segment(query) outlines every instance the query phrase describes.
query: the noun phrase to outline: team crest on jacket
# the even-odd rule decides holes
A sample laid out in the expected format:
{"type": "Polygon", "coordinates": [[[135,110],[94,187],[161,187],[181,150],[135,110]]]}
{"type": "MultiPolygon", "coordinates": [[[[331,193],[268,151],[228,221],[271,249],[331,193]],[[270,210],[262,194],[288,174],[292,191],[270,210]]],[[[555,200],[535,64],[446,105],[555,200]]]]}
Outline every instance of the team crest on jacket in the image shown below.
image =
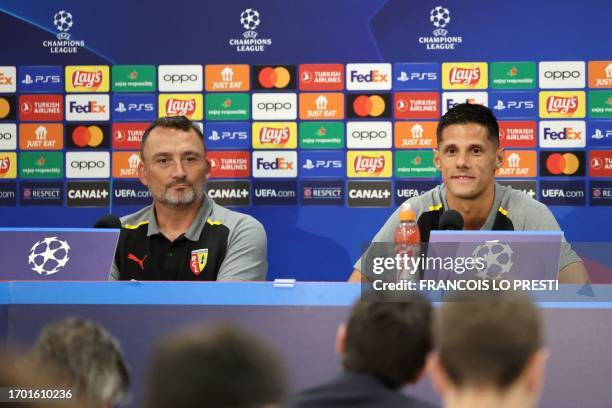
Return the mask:
{"type": "Polygon", "coordinates": [[[198,275],[203,271],[207,263],[208,257],[208,247],[203,249],[199,249],[191,251],[190,264],[190,268],[193,274],[198,275]]]}

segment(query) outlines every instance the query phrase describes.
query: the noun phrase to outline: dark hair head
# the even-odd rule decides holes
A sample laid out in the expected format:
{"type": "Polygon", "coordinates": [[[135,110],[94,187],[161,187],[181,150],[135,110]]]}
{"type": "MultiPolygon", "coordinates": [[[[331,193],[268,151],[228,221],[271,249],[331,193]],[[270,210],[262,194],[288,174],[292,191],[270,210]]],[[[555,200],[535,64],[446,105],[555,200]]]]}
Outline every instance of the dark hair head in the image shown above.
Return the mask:
{"type": "Polygon", "coordinates": [[[444,129],[449,126],[457,124],[465,124],[474,123],[479,124],[486,128],[488,133],[488,137],[495,146],[499,146],[499,125],[492,111],[485,106],[478,104],[463,103],[456,105],[447,111],[442,117],[438,125],[436,133],[438,145],[442,143],[442,134],[444,129]]]}
{"type": "Polygon", "coordinates": [[[369,374],[376,377],[389,386],[396,388],[416,379],[419,373],[424,367],[426,356],[431,349],[430,327],[432,312],[431,304],[423,297],[415,293],[411,293],[400,300],[392,299],[373,300],[369,298],[357,302],[353,307],[347,323],[345,344],[342,360],[344,368],[350,371],[369,374]]]}
{"type": "Polygon", "coordinates": [[[51,323],[44,327],[32,349],[26,358],[27,362],[60,378],[75,389],[78,396],[93,406],[112,405],[124,404],[128,400],[129,378],[129,373],[123,358],[118,341],[101,326],[93,321],[76,318],[67,318],[56,322],[51,323]]]}
{"type": "Polygon", "coordinates": [[[204,144],[204,139],[203,134],[199,127],[185,116],[172,116],[170,117],[162,117],[155,120],[145,131],[142,138],[140,151],[142,159],[144,159],[144,147],[149,135],[154,129],[159,127],[164,128],[176,129],[188,132],[192,129],[204,144]]]}
{"type": "Polygon", "coordinates": [[[179,408],[220,407],[233,408],[260,407],[267,404],[280,403],[285,399],[286,385],[284,371],[275,352],[252,335],[232,326],[220,326],[210,329],[201,329],[191,330],[176,334],[162,343],[154,355],[148,378],[145,408],[179,408]]]}
{"type": "Polygon", "coordinates": [[[492,386],[502,390],[511,385],[520,375],[535,352],[542,347],[543,340],[541,319],[537,308],[527,295],[508,291],[483,292],[478,293],[470,292],[459,293],[451,297],[437,310],[434,318],[433,331],[435,347],[438,353],[442,368],[456,386],[492,386]]]}

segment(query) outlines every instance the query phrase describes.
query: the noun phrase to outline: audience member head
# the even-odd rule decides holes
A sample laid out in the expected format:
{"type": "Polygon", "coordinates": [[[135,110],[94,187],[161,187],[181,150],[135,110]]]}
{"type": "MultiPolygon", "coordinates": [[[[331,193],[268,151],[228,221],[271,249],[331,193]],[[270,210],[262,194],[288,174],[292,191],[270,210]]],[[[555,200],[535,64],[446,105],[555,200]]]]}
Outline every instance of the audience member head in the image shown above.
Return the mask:
{"type": "Polygon", "coordinates": [[[435,312],[433,325],[434,349],[429,362],[429,369],[434,385],[445,401],[445,405],[462,406],[472,406],[477,403],[493,406],[514,406],[527,407],[536,405],[542,387],[547,353],[543,348],[543,338],[541,317],[537,308],[526,294],[508,291],[455,293],[435,312]]]}
{"type": "Polygon", "coordinates": [[[102,327],[93,321],[76,318],[67,318],[56,322],[51,323],[44,327],[30,352],[26,356],[24,360],[24,367],[40,369],[59,386],[69,386],[83,406],[96,408],[117,406],[127,402],[129,385],[129,373],[123,358],[118,341],[102,327]]]}
{"type": "Polygon", "coordinates": [[[147,382],[145,402],[145,408],[190,408],[213,407],[236,408],[268,408],[279,406],[284,400],[286,392],[285,375],[279,359],[274,351],[255,337],[238,328],[230,326],[218,326],[213,328],[190,329],[171,336],[161,343],[154,355],[147,382]]]}
{"type": "Polygon", "coordinates": [[[418,381],[423,371],[427,354],[431,348],[430,328],[432,311],[431,305],[424,297],[414,292],[401,297],[377,296],[371,293],[365,295],[354,304],[347,323],[339,328],[336,349],[342,356],[342,363],[345,370],[352,372],[367,374],[376,377],[392,388],[398,388],[408,383],[418,381]]]}

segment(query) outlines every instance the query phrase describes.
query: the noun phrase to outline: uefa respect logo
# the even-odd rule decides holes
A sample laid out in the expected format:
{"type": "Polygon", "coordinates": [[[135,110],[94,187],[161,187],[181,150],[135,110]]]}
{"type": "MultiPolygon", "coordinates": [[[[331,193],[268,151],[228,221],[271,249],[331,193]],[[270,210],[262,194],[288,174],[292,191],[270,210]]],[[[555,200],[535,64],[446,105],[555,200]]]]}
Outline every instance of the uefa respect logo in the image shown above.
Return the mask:
{"type": "Polygon", "coordinates": [[[265,51],[266,47],[272,45],[272,40],[269,38],[258,38],[259,34],[256,30],[260,25],[263,20],[259,11],[249,8],[247,8],[240,13],[240,25],[246,30],[242,33],[243,38],[231,38],[229,41],[229,45],[235,48],[236,52],[261,52],[265,51]]]}
{"type": "Polygon", "coordinates": [[[44,40],[42,45],[49,50],[50,54],[74,54],[78,53],[79,48],[85,47],[85,42],[81,40],[71,40],[71,34],[68,32],[73,28],[75,21],[72,14],[68,11],[64,10],[60,10],[53,14],[52,21],[57,32],[56,36],[56,40],[44,40]]]}
{"type": "Polygon", "coordinates": [[[425,45],[427,50],[453,50],[457,48],[457,46],[463,42],[463,38],[460,36],[448,36],[449,32],[446,28],[451,21],[451,14],[450,10],[442,6],[437,6],[430,10],[429,17],[430,23],[436,28],[432,31],[433,36],[422,36],[418,38],[418,43],[425,45]]]}

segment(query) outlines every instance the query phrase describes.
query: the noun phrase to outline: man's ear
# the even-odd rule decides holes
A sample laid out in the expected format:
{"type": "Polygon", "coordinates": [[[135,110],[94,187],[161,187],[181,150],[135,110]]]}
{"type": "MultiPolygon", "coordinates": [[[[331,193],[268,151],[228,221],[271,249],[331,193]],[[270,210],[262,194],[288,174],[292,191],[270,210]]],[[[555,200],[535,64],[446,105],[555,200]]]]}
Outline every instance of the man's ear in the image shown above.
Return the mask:
{"type": "Polygon", "coordinates": [[[335,351],[338,355],[342,355],[344,353],[346,341],[346,324],[342,323],[344,324],[339,325],[337,329],[335,345],[335,351]]]}
{"type": "Polygon", "coordinates": [[[543,348],[534,353],[529,360],[521,376],[524,380],[524,384],[529,392],[535,395],[539,395],[541,392],[544,385],[546,366],[548,360],[549,354],[548,350],[543,348]]]}
{"type": "Polygon", "coordinates": [[[498,169],[502,167],[504,163],[505,153],[505,149],[502,147],[498,147],[496,153],[496,169],[498,169]]]}
{"type": "Polygon", "coordinates": [[[433,159],[436,169],[440,170],[440,154],[438,148],[434,148],[433,150],[434,154],[434,158],[433,159]]]}
{"type": "Polygon", "coordinates": [[[147,181],[147,172],[141,155],[139,159],[138,170],[138,177],[142,184],[146,186],[148,186],[147,181]]]}
{"type": "Polygon", "coordinates": [[[429,375],[433,386],[435,390],[441,397],[445,395],[448,391],[450,383],[448,378],[441,365],[438,353],[433,351],[427,356],[426,369],[429,375]]]}

